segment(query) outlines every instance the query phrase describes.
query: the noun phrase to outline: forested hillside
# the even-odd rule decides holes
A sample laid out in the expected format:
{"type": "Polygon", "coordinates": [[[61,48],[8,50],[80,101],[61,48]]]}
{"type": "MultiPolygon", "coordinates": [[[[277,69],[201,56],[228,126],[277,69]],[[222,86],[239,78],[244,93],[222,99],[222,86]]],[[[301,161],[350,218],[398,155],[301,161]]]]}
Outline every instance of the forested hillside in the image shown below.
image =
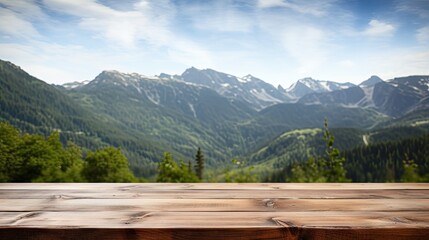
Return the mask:
{"type": "Polygon", "coordinates": [[[418,173],[422,176],[429,174],[429,135],[427,135],[396,141],[378,143],[363,147],[355,148],[355,149],[343,152],[346,160],[345,167],[347,170],[347,176],[351,178],[354,182],[397,182],[401,180],[401,177],[404,173],[404,161],[412,160],[418,167],[418,173]]]}
{"type": "Polygon", "coordinates": [[[208,165],[220,164],[223,160],[241,152],[244,145],[240,134],[234,124],[250,117],[254,111],[238,103],[232,102],[209,89],[172,80],[158,80],[150,79],[144,76],[105,71],[99,75],[91,82],[85,86],[64,92],[70,96],[78,103],[96,114],[102,120],[108,122],[116,122],[129,132],[133,132],[143,139],[149,139],[168,150],[172,149],[181,156],[191,157],[197,147],[207,148],[208,165]]]}
{"type": "MultiPolygon", "coordinates": [[[[407,165],[413,165],[415,170],[416,178],[421,181],[429,181],[429,134],[418,137],[414,137],[396,141],[382,142],[362,146],[344,151],[340,154],[344,159],[344,168],[346,172],[346,177],[353,182],[400,182],[406,172],[407,165]]],[[[268,181],[281,182],[289,181],[293,174],[293,162],[284,164],[282,170],[275,171],[269,176],[264,180],[268,181]]],[[[323,156],[324,152],[317,155],[313,155],[316,163],[319,156],[323,156]]]]}
{"type": "Polygon", "coordinates": [[[126,155],[131,161],[132,168],[137,175],[154,175],[156,171],[156,164],[154,163],[163,152],[170,149],[160,148],[157,143],[141,137],[135,132],[115,120],[100,118],[97,113],[81,105],[64,93],[53,86],[49,85],[42,81],[33,77],[17,66],[9,62],[0,61],[0,120],[8,122],[27,133],[39,133],[44,135],[48,135],[54,131],[60,132],[60,138],[63,143],[71,141],[85,148],[94,150],[98,148],[110,146],[121,147],[126,155]]]}
{"type": "MultiPolygon", "coordinates": [[[[184,170],[194,158],[197,149],[203,149],[205,158],[205,175],[198,181],[250,181],[268,179],[283,181],[287,173],[282,171],[295,163],[304,162],[311,156],[318,156],[324,153],[322,124],[325,119],[329,120],[332,133],[336,140],[334,146],[343,152],[358,147],[370,147],[376,144],[421,136],[429,131],[428,111],[425,107],[425,86],[427,79],[422,76],[395,79],[394,83],[406,90],[391,91],[402,93],[399,97],[418,93],[417,97],[410,96],[405,99],[423,99],[407,103],[407,112],[402,114],[395,110],[396,119],[379,111],[376,107],[345,106],[340,104],[302,103],[289,103],[288,91],[275,90],[261,80],[251,76],[239,78],[211,70],[192,69],[192,74],[168,75],[149,77],[134,73],[123,73],[116,71],[103,71],[94,80],[65,87],[49,85],[27,73],[19,67],[9,62],[0,61],[0,120],[11,124],[23,132],[47,137],[55,133],[65,147],[70,141],[79,146],[84,153],[111,146],[119,149],[129,161],[130,168],[137,177],[156,179],[162,161],[172,162],[162,154],[169,152],[177,165],[174,175],[187,174],[193,172],[184,170]],[[244,95],[236,97],[242,90],[244,95]],[[255,110],[266,105],[263,109],[255,110]]],[[[341,97],[353,88],[330,82],[332,89],[324,89],[323,93],[341,97]]],[[[379,176],[360,172],[351,178],[355,181],[385,181],[379,176]]],[[[365,161],[363,171],[371,166],[376,160],[359,160],[351,154],[355,165],[365,161]]],[[[416,161],[422,174],[426,172],[425,161],[416,161]]],[[[393,180],[398,180],[401,170],[396,166],[393,180]]],[[[312,81],[313,86],[323,87],[324,82],[312,81]]],[[[416,157],[408,152],[401,152],[403,159],[405,153],[411,158],[416,157]]],[[[395,166],[400,163],[395,156],[395,166]]],[[[192,174],[184,179],[193,179],[192,174]]],[[[385,100],[394,96],[384,96],[385,100]]],[[[375,85],[385,83],[377,81],[375,85]]]]}

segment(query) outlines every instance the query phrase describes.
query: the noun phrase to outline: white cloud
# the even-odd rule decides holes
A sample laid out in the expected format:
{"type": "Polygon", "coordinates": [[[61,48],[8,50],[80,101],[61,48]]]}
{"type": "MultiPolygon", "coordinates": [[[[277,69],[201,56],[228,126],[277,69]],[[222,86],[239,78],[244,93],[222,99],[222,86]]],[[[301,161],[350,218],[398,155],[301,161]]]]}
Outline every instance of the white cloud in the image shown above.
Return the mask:
{"type": "Polygon", "coordinates": [[[415,0],[409,1],[411,0],[408,0],[404,1],[396,1],[396,10],[401,12],[405,12],[413,14],[423,19],[428,19],[429,17],[429,4],[427,0],[415,0]]]}
{"type": "Polygon", "coordinates": [[[281,7],[283,7],[285,6],[285,2],[284,4],[283,0],[258,0],[258,7],[263,8],[281,7]]]}
{"type": "Polygon", "coordinates": [[[42,19],[46,17],[46,16],[43,12],[40,7],[35,1],[31,0],[0,0],[0,4],[20,15],[24,18],[28,19],[32,19],[34,20],[35,18],[42,19]]]}
{"type": "Polygon", "coordinates": [[[109,42],[126,49],[137,49],[141,46],[140,41],[144,41],[143,45],[147,45],[157,48],[165,48],[167,52],[170,52],[169,56],[175,60],[198,59],[202,62],[210,62],[209,52],[192,40],[184,37],[174,31],[170,24],[174,20],[176,13],[175,7],[167,0],[152,1],[146,0],[142,0],[134,4],[130,10],[126,11],[119,11],[102,4],[94,0],[45,0],[45,4],[53,10],[66,13],[76,17],[80,19],[79,26],[83,29],[91,31],[96,38],[105,39],[109,42]]]}
{"type": "Polygon", "coordinates": [[[3,34],[13,36],[13,37],[28,38],[40,37],[40,34],[32,24],[32,23],[23,19],[16,13],[8,9],[4,8],[0,8],[0,32],[3,34]]]}
{"type": "Polygon", "coordinates": [[[103,18],[107,16],[116,17],[121,13],[115,10],[108,7],[102,4],[98,3],[94,0],[76,0],[72,1],[64,0],[44,0],[44,5],[53,10],[69,14],[74,16],[83,17],[103,18]]]}
{"type": "Polygon", "coordinates": [[[363,33],[365,35],[371,37],[383,37],[390,36],[394,33],[395,29],[395,28],[393,25],[377,20],[374,19],[370,21],[367,28],[363,33]]]}
{"type": "Polygon", "coordinates": [[[306,1],[283,0],[258,0],[257,6],[260,8],[267,8],[280,7],[287,8],[299,13],[303,14],[307,14],[319,17],[325,16],[327,14],[327,10],[332,6],[333,0],[306,1]]]}
{"type": "MultiPolygon", "coordinates": [[[[79,26],[84,29],[89,30],[97,34],[102,38],[122,46],[131,48],[134,47],[139,38],[142,38],[150,42],[155,42],[148,33],[153,30],[147,17],[142,12],[134,10],[132,11],[118,11],[108,7],[93,0],[76,0],[72,1],[62,0],[46,0],[45,3],[48,7],[56,11],[65,13],[79,18],[80,20],[79,26]]],[[[138,5],[142,9],[142,4],[138,4],[138,5]]]]}
{"type": "Polygon", "coordinates": [[[424,27],[417,30],[416,38],[419,43],[422,44],[429,44],[429,26],[425,27],[424,27]]]}

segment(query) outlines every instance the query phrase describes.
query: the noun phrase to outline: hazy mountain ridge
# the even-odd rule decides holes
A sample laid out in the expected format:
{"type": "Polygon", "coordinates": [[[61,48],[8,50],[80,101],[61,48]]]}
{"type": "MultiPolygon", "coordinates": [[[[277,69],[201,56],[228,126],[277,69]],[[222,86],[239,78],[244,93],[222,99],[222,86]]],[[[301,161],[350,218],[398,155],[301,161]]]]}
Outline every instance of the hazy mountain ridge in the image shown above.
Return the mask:
{"type": "Polygon", "coordinates": [[[380,81],[372,77],[358,86],[338,91],[308,94],[302,97],[298,102],[305,104],[319,104],[327,106],[339,105],[344,106],[365,108],[366,107],[371,107],[382,113],[386,114],[392,117],[400,117],[419,109],[425,109],[429,107],[429,76],[407,76],[393,79],[389,81],[380,81]]]}

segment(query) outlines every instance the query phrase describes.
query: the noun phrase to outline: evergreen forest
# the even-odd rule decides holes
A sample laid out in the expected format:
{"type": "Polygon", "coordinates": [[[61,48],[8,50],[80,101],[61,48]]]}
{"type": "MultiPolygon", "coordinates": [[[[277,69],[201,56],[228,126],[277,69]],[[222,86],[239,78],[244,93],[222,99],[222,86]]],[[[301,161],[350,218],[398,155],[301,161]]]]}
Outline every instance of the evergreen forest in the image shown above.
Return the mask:
{"type": "MultiPolygon", "coordinates": [[[[282,169],[272,171],[263,178],[255,170],[253,166],[237,159],[232,159],[231,164],[219,171],[205,171],[203,149],[198,148],[194,159],[186,161],[182,160],[175,161],[171,153],[165,152],[158,165],[156,178],[151,181],[180,183],[199,182],[345,182],[425,182],[429,181],[429,135],[404,139],[399,141],[383,142],[359,147],[342,152],[334,146],[335,139],[325,119],[323,134],[323,140],[325,144],[324,154],[319,156],[311,156],[304,161],[298,162],[294,161],[284,165],[282,169]]],[[[128,160],[119,148],[109,146],[92,151],[81,147],[72,142],[64,144],[60,141],[60,133],[55,131],[47,135],[23,133],[8,123],[0,122],[0,182],[146,182],[151,180],[136,177],[130,169],[128,160]]]]}

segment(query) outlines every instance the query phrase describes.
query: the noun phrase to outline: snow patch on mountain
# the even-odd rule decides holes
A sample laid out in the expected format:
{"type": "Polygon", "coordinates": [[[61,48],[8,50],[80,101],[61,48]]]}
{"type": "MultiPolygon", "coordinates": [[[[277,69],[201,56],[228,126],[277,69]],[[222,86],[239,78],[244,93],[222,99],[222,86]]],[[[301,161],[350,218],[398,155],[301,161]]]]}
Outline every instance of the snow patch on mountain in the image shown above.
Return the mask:
{"type": "Polygon", "coordinates": [[[253,89],[250,91],[252,94],[252,95],[261,100],[267,102],[274,102],[278,103],[282,102],[282,101],[272,96],[265,91],[265,89],[261,89],[259,92],[257,89],[253,89]]]}
{"type": "Polygon", "coordinates": [[[134,85],[132,86],[140,93],[138,94],[142,94],[142,92],[140,88],[138,86],[134,85]]]}
{"type": "Polygon", "coordinates": [[[145,94],[150,101],[155,104],[158,105],[160,104],[160,97],[156,91],[154,92],[152,92],[148,90],[143,89],[143,90],[145,93],[145,94]]]}
{"type": "Polygon", "coordinates": [[[190,109],[193,114],[194,118],[197,118],[196,112],[193,105],[194,104],[188,103],[188,105],[190,109]]]}

